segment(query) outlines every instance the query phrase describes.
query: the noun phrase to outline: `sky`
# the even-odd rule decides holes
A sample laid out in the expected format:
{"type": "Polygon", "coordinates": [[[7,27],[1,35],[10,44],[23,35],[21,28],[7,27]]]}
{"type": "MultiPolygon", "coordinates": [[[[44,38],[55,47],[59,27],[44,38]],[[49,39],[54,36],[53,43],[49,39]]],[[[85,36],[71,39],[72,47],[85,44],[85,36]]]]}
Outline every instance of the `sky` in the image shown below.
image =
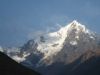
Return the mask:
{"type": "Polygon", "coordinates": [[[48,32],[53,31],[59,29],[60,26],[64,26],[74,20],[76,20],[81,23],[85,25],[86,25],[86,27],[95,32],[100,33],[100,0],[0,0],[0,45],[3,46],[9,47],[14,46],[20,46],[24,44],[24,43],[30,39],[35,38],[35,36],[36,36],[45,32],[48,32]]]}

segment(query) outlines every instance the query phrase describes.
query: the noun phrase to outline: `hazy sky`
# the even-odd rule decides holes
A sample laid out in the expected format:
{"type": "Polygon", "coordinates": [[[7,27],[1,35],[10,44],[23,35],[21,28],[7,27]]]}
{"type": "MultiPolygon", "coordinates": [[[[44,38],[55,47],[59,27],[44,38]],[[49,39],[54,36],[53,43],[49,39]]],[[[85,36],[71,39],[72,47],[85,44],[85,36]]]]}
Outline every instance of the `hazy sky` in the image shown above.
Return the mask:
{"type": "Polygon", "coordinates": [[[48,29],[52,31],[53,29],[58,27],[59,28],[58,26],[61,25],[63,26],[75,19],[83,24],[84,24],[90,29],[97,32],[98,33],[100,33],[100,0],[0,0],[0,45],[3,46],[17,46],[21,45],[29,39],[33,37],[33,36],[43,32],[44,31],[48,31],[48,29]]]}

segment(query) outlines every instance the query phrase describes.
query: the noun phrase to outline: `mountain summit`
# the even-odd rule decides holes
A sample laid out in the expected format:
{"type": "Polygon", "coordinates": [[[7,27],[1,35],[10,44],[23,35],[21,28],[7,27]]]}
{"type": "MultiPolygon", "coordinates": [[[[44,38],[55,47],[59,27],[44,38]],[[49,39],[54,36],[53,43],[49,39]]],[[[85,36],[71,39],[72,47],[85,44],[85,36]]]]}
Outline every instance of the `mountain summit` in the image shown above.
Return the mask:
{"type": "Polygon", "coordinates": [[[57,61],[59,62],[60,61],[59,59],[61,59],[61,61],[64,61],[64,63],[66,58],[66,62],[72,62],[73,61],[83,53],[88,50],[94,50],[97,46],[97,40],[98,40],[95,33],[94,33],[85,27],[86,26],[79,23],[75,20],[74,21],[70,23],[64,27],[60,28],[58,31],[46,34],[47,35],[41,36],[44,38],[45,42],[41,42],[38,38],[38,42],[37,40],[38,45],[37,50],[44,54],[43,58],[39,61],[40,66],[42,64],[40,63],[45,63],[49,65],[54,62],[57,61]],[[66,55],[68,56],[63,58],[61,57],[66,56],[66,55]]]}

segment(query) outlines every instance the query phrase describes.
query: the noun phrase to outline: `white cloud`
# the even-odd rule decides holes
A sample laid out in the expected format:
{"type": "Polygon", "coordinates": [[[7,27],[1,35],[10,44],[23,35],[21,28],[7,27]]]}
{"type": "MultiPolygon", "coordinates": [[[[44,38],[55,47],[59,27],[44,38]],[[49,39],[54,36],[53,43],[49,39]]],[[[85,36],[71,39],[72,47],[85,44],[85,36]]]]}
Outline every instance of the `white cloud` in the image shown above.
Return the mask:
{"type": "Polygon", "coordinates": [[[42,31],[38,31],[30,32],[28,35],[29,40],[30,39],[34,39],[46,33],[47,32],[40,30],[42,31]]]}
{"type": "MultiPolygon", "coordinates": [[[[46,21],[41,23],[43,27],[43,29],[40,30],[34,30],[34,28],[32,29],[32,28],[30,28],[30,33],[28,34],[28,39],[34,39],[42,35],[49,33],[49,32],[53,32],[56,31],[59,29],[63,26],[63,24],[61,22],[66,21],[66,23],[70,21],[70,19],[68,17],[66,17],[64,15],[53,15],[52,17],[48,17],[48,19],[43,20],[46,21]],[[60,22],[61,24],[59,24],[60,22]]],[[[66,25],[64,24],[64,25],[66,25]]]]}

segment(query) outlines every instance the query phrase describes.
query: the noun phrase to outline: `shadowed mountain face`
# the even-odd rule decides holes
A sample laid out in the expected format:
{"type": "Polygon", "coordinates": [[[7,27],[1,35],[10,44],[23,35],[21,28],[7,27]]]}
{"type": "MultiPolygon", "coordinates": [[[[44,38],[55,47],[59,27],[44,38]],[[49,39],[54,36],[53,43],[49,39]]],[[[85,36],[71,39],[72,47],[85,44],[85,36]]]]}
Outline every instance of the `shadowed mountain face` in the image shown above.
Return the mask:
{"type": "Polygon", "coordinates": [[[100,51],[92,52],[93,51],[88,51],[82,55],[77,59],[73,62],[69,64],[67,64],[67,65],[61,62],[57,62],[52,64],[53,65],[47,66],[45,66],[45,65],[40,68],[37,69],[43,74],[46,75],[100,75],[100,51]]]}
{"type": "Polygon", "coordinates": [[[74,68],[70,74],[71,75],[100,75],[100,51],[94,52],[90,52],[92,51],[88,52],[83,55],[77,60],[75,61],[84,61],[80,63],[82,64],[76,65],[76,67],[74,67],[74,68]]]}
{"type": "Polygon", "coordinates": [[[40,75],[40,74],[36,72],[21,65],[16,62],[4,54],[0,52],[0,74],[5,75],[40,75]]]}

